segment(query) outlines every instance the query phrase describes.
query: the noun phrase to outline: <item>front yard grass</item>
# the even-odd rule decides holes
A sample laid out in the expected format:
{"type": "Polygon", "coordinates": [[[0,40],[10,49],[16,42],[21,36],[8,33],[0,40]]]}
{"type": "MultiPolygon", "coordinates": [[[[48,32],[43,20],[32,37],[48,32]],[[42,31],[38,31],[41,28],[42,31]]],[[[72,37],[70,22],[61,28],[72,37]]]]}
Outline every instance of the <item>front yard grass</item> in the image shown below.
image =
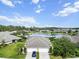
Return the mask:
{"type": "Polygon", "coordinates": [[[0,57],[9,58],[20,59],[24,59],[25,57],[26,56],[22,54],[18,54],[20,53],[19,48],[22,48],[23,47],[25,42],[15,42],[17,43],[13,43],[1,48],[0,49],[0,57]]]}
{"type": "Polygon", "coordinates": [[[60,56],[56,56],[50,55],[50,59],[64,59],[60,56]]]}
{"type": "Polygon", "coordinates": [[[39,52],[37,52],[36,57],[36,59],[39,59],[39,52]]]}

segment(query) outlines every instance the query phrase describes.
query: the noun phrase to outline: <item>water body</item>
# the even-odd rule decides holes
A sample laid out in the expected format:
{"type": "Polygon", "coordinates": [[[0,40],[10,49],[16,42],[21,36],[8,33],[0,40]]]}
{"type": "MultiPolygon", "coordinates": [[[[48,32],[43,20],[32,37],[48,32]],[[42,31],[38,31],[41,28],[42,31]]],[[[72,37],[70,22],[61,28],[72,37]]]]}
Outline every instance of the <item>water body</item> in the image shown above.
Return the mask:
{"type": "Polygon", "coordinates": [[[57,34],[53,35],[40,33],[39,35],[39,33],[35,33],[35,34],[30,35],[30,37],[49,37],[47,38],[52,37],[61,38],[65,36],[66,37],[68,35],[61,34],[57,34]]]}
{"type": "Polygon", "coordinates": [[[52,36],[58,38],[66,37],[68,35],[60,34],[56,34],[52,36]]]}
{"type": "Polygon", "coordinates": [[[52,35],[48,34],[41,34],[38,33],[30,35],[30,37],[54,37],[52,35]]]}
{"type": "Polygon", "coordinates": [[[72,40],[72,36],[65,34],[55,34],[53,35],[41,33],[35,33],[26,37],[41,37],[48,38],[52,37],[59,38],[66,37],[70,39],[71,40],[72,40]]]}

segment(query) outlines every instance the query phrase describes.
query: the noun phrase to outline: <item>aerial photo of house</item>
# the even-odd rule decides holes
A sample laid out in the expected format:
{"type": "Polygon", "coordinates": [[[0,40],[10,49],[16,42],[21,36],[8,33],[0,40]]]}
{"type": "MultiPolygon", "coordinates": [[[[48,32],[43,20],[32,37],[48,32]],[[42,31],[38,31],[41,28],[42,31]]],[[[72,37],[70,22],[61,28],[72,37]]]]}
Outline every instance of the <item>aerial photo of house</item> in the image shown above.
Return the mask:
{"type": "Polygon", "coordinates": [[[0,0],[0,59],[79,59],[79,0],[0,0]]]}

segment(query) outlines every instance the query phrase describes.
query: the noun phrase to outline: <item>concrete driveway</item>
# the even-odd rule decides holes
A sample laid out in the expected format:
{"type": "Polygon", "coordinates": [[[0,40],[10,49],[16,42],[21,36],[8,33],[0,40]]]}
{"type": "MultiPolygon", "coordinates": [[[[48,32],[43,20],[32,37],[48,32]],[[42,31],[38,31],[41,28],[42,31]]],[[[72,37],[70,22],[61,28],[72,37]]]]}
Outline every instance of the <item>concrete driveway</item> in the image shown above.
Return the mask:
{"type": "Polygon", "coordinates": [[[27,55],[25,59],[36,59],[36,57],[32,57],[32,52],[27,52],[27,55]]]}
{"type": "Polygon", "coordinates": [[[47,52],[39,52],[39,59],[50,59],[50,58],[47,52]]]}
{"type": "Polygon", "coordinates": [[[50,59],[48,52],[50,50],[47,48],[40,48],[39,51],[39,59],[50,59]]]}
{"type": "MultiPolygon", "coordinates": [[[[40,48],[38,49],[39,53],[39,59],[50,59],[48,52],[50,50],[47,48],[40,48]]],[[[27,48],[27,52],[28,50],[27,55],[25,59],[36,59],[36,57],[32,57],[32,53],[33,51],[37,51],[37,49],[35,48],[27,48]]]]}
{"type": "Polygon", "coordinates": [[[39,51],[39,59],[50,59],[48,52],[51,44],[48,38],[44,37],[36,36],[32,37],[28,37],[28,40],[26,45],[27,47],[27,54],[26,59],[35,59],[37,58],[33,58],[32,55],[33,51],[39,51]]]}
{"type": "Polygon", "coordinates": [[[25,59],[36,59],[36,57],[32,57],[32,55],[33,51],[37,51],[37,49],[35,48],[27,48],[27,54],[25,59]]]}

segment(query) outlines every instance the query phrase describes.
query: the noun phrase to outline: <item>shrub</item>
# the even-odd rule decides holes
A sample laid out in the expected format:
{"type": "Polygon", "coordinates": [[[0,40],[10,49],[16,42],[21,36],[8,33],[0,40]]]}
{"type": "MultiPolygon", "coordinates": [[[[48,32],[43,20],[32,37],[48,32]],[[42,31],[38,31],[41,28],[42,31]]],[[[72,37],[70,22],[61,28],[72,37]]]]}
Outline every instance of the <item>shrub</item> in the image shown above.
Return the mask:
{"type": "Polygon", "coordinates": [[[52,42],[54,48],[53,49],[53,54],[56,56],[69,57],[74,57],[75,55],[75,48],[76,50],[75,44],[71,42],[66,38],[63,38],[59,39],[54,40],[53,44],[52,42]]]}

